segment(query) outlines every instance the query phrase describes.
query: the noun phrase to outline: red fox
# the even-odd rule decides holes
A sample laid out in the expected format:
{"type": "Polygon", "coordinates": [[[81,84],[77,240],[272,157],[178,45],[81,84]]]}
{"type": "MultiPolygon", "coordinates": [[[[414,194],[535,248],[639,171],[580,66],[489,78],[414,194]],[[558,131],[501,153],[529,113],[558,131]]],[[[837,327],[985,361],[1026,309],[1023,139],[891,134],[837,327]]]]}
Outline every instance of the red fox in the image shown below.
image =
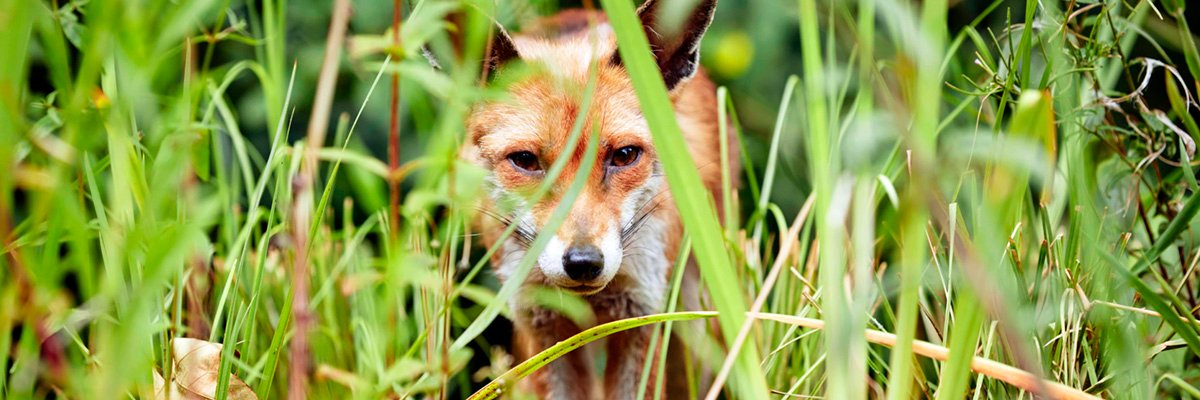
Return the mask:
{"type": "MultiPolygon", "coordinates": [[[[578,10],[562,12],[513,37],[500,28],[493,40],[484,67],[494,70],[509,61],[521,60],[537,71],[509,85],[507,98],[475,106],[468,120],[463,157],[489,170],[490,199],[487,206],[521,201],[543,180],[547,170],[559,157],[569,157],[565,169],[548,195],[509,214],[479,221],[484,245],[493,246],[508,224],[519,224],[519,233],[508,238],[490,261],[501,280],[508,280],[536,234],[553,235],[523,285],[556,287],[579,295],[590,305],[599,323],[662,311],[670,288],[668,281],[680,245],[682,227],[638,101],[616,49],[615,34],[602,13],[578,10]],[[596,163],[574,178],[587,180],[564,222],[556,232],[543,232],[541,228],[555,209],[584,156],[590,132],[599,131],[596,163]],[[592,73],[598,74],[594,94],[584,122],[584,134],[574,152],[562,154],[581,107],[582,93],[592,73]]],[[[661,1],[649,0],[637,9],[690,150],[707,188],[720,203],[720,148],[715,87],[699,66],[699,42],[712,20],[716,0],[701,0],[672,33],[660,25],[661,1]]],[[[593,380],[593,362],[585,351],[572,352],[538,371],[529,381],[539,397],[557,399],[634,398],[647,357],[651,329],[642,327],[608,337],[603,385],[593,380]]],[[[585,329],[559,314],[532,305],[519,293],[513,301],[517,355],[524,359],[585,329]]],[[[698,305],[698,290],[685,290],[686,304],[698,305]]]]}

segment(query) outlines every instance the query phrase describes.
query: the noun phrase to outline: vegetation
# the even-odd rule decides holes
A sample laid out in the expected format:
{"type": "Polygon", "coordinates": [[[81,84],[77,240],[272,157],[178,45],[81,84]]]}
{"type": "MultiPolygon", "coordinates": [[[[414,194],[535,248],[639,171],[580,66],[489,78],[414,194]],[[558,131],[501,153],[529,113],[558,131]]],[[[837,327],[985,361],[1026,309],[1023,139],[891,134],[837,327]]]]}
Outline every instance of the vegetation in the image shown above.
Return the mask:
{"type": "MultiPolygon", "coordinates": [[[[649,323],[661,340],[686,327],[677,321],[714,318],[716,322],[694,356],[717,376],[715,385],[703,384],[704,367],[683,372],[695,381],[686,397],[769,398],[1026,398],[1038,395],[1119,398],[1200,398],[1200,294],[1196,144],[1200,57],[1183,0],[959,1],[858,0],[721,1],[701,59],[719,85],[720,117],[737,129],[745,174],[735,177],[723,162],[725,219],[704,198],[629,0],[568,4],[550,0],[462,1],[0,0],[0,225],[0,333],[0,398],[166,398],[177,394],[210,398],[452,398],[512,392],[511,382],[546,364],[511,359],[508,300],[518,288],[496,282],[471,230],[486,172],[458,159],[464,117],[474,103],[503,96],[503,87],[480,88],[479,69],[493,17],[511,27],[568,6],[599,7],[609,14],[687,228],[690,254],[711,296],[707,311],[670,312],[596,327],[602,335],[649,323]],[[420,53],[425,45],[448,62],[435,70],[420,53]]],[[[590,318],[578,299],[553,292],[544,302],[578,319],[590,318]]],[[[551,358],[595,338],[579,338],[547,350],[551,358]]]]}

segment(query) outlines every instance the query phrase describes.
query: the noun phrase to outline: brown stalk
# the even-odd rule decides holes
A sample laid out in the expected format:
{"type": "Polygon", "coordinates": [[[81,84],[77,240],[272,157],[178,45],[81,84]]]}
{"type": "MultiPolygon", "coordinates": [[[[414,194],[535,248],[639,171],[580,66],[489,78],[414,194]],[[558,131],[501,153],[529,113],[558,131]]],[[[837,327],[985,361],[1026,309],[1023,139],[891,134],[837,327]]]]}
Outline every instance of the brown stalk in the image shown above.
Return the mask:
{"type": "Polygon", "coordinates": [[[309,239],[308,235],[311,225],[313,201],[313,184],[319,165],[317,152],[322,147],[328,127],[330,110],[347,26],[351,9],[349,0],[336,0],[333,7],[332,19],[327,37],[326,49],[320,72],[307,134],[307,145],[299,175],[293,179],[292,234],[295,241],[295,255],[292,273],[293,299],[292,310],[295,329],[289,349],[290,361],[288,399],[306,399],[311,357],[308,335],[315,319],[309,307],[309,239]]]}
{"type": "MultiPolygon", "coordinates": [[[[399,167],[400,148],[399,141],[400,130],[399,123],[399,90],[400,86],[398,69],[391,74],[391,95],[388,156],[389,168],[388,180],[389,194],[389,211],[391,230],[393,234],[399,233],[400,219],[399,206],[400,192],[399,188],[400,178],[398,173],[399,167]]],[[[400,48],[400,34],[402,19],[402,0],[393,0],[393,17],[392,46],[397,54],[400,48]]]]}
{"type": "MultiPolygon", "coordinates": [[[[970,367],[975,372],[1007,383],[1031,393],[1041,394],[1054,399],[1089,400],[1098,400],[1099,397],[1057,382],[1040,379],[1037,375],[1021,369],[986,358],[974,356],[970,367]]],[[[820,330],[826,326],[824,320],[777,314],[748,312],[747,316],[754,319],[769,320],[820,330]]],[[[949,359],[950,352],[948,348],[920,340],[913,340],[912,345],[913,353],[944,362],[949,359]]],[[[898,339],[893,333],[867,329],[865,335],[867,342],[894,348],[898,339]]]]}

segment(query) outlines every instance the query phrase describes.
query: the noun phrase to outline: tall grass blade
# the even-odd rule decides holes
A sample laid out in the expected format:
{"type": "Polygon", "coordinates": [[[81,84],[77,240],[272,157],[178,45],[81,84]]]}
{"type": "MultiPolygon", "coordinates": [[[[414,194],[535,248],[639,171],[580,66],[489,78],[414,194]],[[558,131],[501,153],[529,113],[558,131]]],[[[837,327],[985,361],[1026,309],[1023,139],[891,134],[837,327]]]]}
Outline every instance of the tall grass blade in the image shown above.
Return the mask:
{"type": "MultiPolygon", "coordinates": [[[[719,313],[719,323],[726,342],[732,341],[744,320],[745,303],[735,282],[729,256],[721,239],[719,222],[690,155],[687,150],[662,78],[651,56],[648,40],[630,2],[623,0],[601,0],[602,4],[615,31],[620,55],[628,71],[644,115],[652,133],[653,141],[663,164],[669,186],[685,228],[694,242],[695,256],[703,278],[719,313]]],[[[748,348],[742,351],[736,372],[735,388],[741,398],[765,398],[768,392],[765,379],[759,367],[759,359],[756,349],[748,348]]]]}

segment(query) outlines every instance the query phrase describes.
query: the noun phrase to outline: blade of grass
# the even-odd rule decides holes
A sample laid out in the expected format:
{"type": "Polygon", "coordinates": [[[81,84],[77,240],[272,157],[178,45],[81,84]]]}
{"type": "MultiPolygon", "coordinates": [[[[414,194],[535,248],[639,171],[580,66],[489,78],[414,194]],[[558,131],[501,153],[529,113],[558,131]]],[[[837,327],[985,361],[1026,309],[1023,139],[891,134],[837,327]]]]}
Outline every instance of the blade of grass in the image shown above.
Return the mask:
{"type": "MultiPolygon", "coordinates": [[[[897,306],[898,340],[888,365],[892,375],[889,379],[888,398],[894,400],[909,398],[914,376],[912,347],[918,321],[917,305],[921,286],[921,275],[929,258],[923,243],[929,210],[922,206],[923,200],[936,187],[930,180],[926,168],[933,168],[931,161],[936,154],[937,124],[940,113],[941,66],[945,39],[946,1],[940,0],[923,2],[920,34],[912,29],[896,29],[910,46],[908,54],[917,65],[916,80],[913,84],[915,110],[909,135],[908,172],[911,182],[901,206],[902,232],[900,300],[897,306]]],[[[905,15],[898,15],[898,26],[910,28],[912,22],[905,15]]]]}
{"type": "MultiPolygon", "coordinates": [[[[654,386],[654,398],[659,398],[664,391],[663,386],[664,372],[668,347],[670,340],[672,321],[668,321],[661,326],[663,330],[656,329],[649,346],[647,360],[652,360],[655,355],[651,352],[660,350],[657,355],[659,362],[645,362],[636,397],[639,400],[644,399],[647,388],[654,386]],[[655,373],[656,382],[649,382],[652,369],[655,373]]],[[[691,249],[690,238],[685,236],[682,241],[673,267],[670,291],[664,313],[675,313],[684,274],[691,249]]]]}
{"type": "Polygon", "coordinates": [[[519,380],[528,376],[535,371],[562,356],[589,343],[619,332],[655,323],[670,321],[685,321],[718,316],[717,312],[705,311],[656,314],[619,320],[595,326],[579,333],[546,349],[504,373],[470,396],[468,400],[490,400],[498,397],[519,380]]]}
{"type": "MultiPolygon", "coordinates": [[[[789,77],[785,85],[779,109],[771,138],[762,185],[762,190],[755,209],[755,215],[760,216],[764,215],[773,188],[778,159],[780,140],[785,123],[785,118],[789,110],[795,87],[799,82],[799,78],[793,75],[789,77]]],[[[758,218],[755,227],[752,241],[759,244],[765,223],[764,218],[758,218]]]]}
{"type": "MultiPolygon", "coordinates": [[[[24,131],[22,95],[25,89],[20,85],[26,79],[30,40],[33,28],[35,4],[31,2],[6,0],[0,2],[0,9],[7,10],[0,18],[0,52],[8,58],[0,67],[0,165],[15,166],[18,132],[24,131]]],[[[17,332],[13,329],[21,324],[18,314],[20,287],[14,275],[21,273],[14,269],[21,267],[15,264],[15,250],[7,250],[13,237],[10,211],[13,207],[14,174],[10,172],[0,173],[0,240],[5,249],[4,271],[0,273],[0,278],[4,283],[0,288],[0,329],[4,332],[17,332]]],[[[14,347],[14,336],[10,334],[0,339],[0,360],[5,360],[6,364],[15,358],[13,351],[21,352],[14,347]]],[[[0,393],[15,395],[10,382],[11,376],[6,367],[0,374],[0,393]]]]}
{"type": "Polygon", "coordinates": [[[845,356],[827,358],[825,395],[830,398],[847,399],[865,398],[865,386],[856,383],[865,372],[860,352],[853,350],[863,348],[851,333],[853,325],[842,282],[845,275],[845,230],[842,222],[844,214],[834,210],[833,197],[837,188],[836,176],[841,168],[835,130],[836,122],[829,116],[830,100],[827,95],[829,88],[826,75],[826,64],[821,55],[822,45],[816,0],[799,0],[801,53],[805,78],[806,119],[809,139],[807,149],[810,162],[810,175],[815,195],[816,235],[819,239],[819,279],[823,292],[821,298],[822,316],[829,321],[830,330],[823,336],[826,354],[844,354],[845,356]]]}
{"type": "MultiPolygon", "coordinates": [[[[690,237],[685,235],[680,248],[680,251],[677,257],[676,269],[672,282],[672,290],[669,298],[666,312],[669,313],[675,312],[685,274],[685,270],[688,264],[687,260],[692,248],[690,237]]],[[[659,360],[665,360],[658,363],[657,368],[656,375],[658,379],[656,383],[657,390],[655,392],[654,400],[660,400],[662,394],[666,391],[664,385],[668,345],[669,345],[672,332],[673,321],[667,321],[664,325],[662,340],[663,345],[659,355],[659,360]]],[[[684,359],[690,357],[690,352],[684,351],[684,359]]],[[[693,374],[688,374],[689,378],[693,374]]]]}
{"type": "MultiPolygon", "coordinates": [[[[720,225],[691,156],[687,150],[661,75],[652,57],[645,33],[631,3],[625,0],[601,0],[602,5],[615,31],[620,55],[629,73],[634,89],[651,132],[653,142],[663,164],[670,189],[685,228],[694,241],[695,256],[705,282],[720,315],[719,322],[726,342],[732,341],[744,320],[745,303],[737,286],[733,268],[720,236],[720,225]]],[[[756,348],[747,348],[740,355],[735,388],[743,398],[766,398],[768,392],[765,378],[760,368],[756,348]]]]}
{"type": "Polygon", "coordinates": [[[977,297],[969,290],[958,290],[956,298],[954,311],[955,317],[949,341],[949,358],[943,366],[936,397],[940,400],[945,399],[960,399],[965,398],[969,384],[970,372],[974,358],[975,350],[979,335],[979,324],[983,321],[984,313],[979,304],[977,297]]]}
{"type": "Polygon", "coordinates": [[[727,88],[723,86],[717,88],[719,144],[722,191],[722,214],[727,239],[731,239],[737,226],[734,212],[733,187],[733,177],[731,173],[730,146],[729,140],[730,132],[729,109],[726,105],[730,102],[727,88]]]}

